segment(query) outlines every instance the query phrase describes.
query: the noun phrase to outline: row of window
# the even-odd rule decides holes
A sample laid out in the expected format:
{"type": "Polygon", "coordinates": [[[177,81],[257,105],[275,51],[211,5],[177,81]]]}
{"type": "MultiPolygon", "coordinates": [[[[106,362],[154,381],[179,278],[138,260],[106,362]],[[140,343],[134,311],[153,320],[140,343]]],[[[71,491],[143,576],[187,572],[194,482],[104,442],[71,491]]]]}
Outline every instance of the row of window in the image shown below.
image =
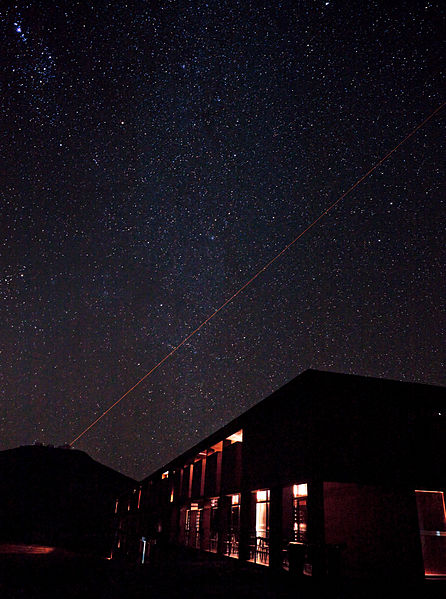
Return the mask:
{"type": "Polygon", "coordinates": [[[190,461],[180,468],[165,471],[157,478],[152,478],[147,481],[129,497],[125,498],[123,506],[117,499],[115,507],[115,513],[146,507],[153,508],[153,503],[163,504],[167,502],[171,503],[193,498],[217,496],[224,492],[229,492],[240,487],[241,479],[241,452],[243,437],[243,431],[239,430],[221,441],[206,449],[201,451],[190,461]]]}
{"type": "MultiPolygon", "coordinates": [[[[222,503],[220,498],[214,498],[202,505],[195,503],[184,509],[184,515],[180,522],[180,530],[179,539],[184,545],[216,553],[219,551],[228,557],[239,558],[241,494],[237,493],[224,497],[222,503]]],[[[270,489],[255,490],[251,495],[251,520],[249,546],[249,561],[264,565],[269,565],[270,500],[270,489]]],[[[307,539],[307,484],[300,484],[285,488],[283,492],[283,546],[284,550],[290,541],[305,543],[307,539]]]]}

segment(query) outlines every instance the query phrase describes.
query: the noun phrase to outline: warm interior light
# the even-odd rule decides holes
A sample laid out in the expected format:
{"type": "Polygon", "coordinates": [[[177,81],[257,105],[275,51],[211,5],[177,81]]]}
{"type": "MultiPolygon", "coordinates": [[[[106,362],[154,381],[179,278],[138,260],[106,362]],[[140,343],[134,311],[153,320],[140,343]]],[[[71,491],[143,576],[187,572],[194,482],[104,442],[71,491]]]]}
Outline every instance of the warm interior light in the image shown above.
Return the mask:
{"type": "Polygon", "coordinates": [[[140,487],[138,495],[137,509],[141,508],[140,507],[141,495],[142,491],[140,487]]]}
{"type": "Polygon", "coordinates": [[[264,502],[269,500],[269,490],[260,490],[262,491],[257,491],[256,496],[257,502],[264,502]]]}
{"type": "Polygon", "coordinates": [[[227,440],[231,441],[231,443],[240,442],[244,441],[243,440],[243,432],[244,431],[240,430],[228,437],[227,436],[227,440]]]}
{"type": "Polygon", "coordinates": [[[170,503],[173,503],[174,499],[174,490],[172,487],[170,498],[170,503]]]}
{"type": "Polygon", "coordinates": [[[161,478],[164,479],[168,478],[169,474],[169,471],[167,471],[163,473],[162,474],[161,478]]]}
{"type": "Polygon", "coordinates": [[[306,484],[296,484],[298,485],[293,485],[293,495],[295,498],[298,497],[306,497],[308,494],[308,485],[306,484]]]}
{"type": "Polygon", "coordinates": [[[221,452],[223,447],[223,441],[221,441],[210,447],[210,451],[211,450],[214,452],[221,452]]]}
{"type": "Polygon", "coordinates": [[[240,496],[239,494],[235,494],[231,496],[232,500],[232,505],[238,505],[240,502],[240,496]]]}

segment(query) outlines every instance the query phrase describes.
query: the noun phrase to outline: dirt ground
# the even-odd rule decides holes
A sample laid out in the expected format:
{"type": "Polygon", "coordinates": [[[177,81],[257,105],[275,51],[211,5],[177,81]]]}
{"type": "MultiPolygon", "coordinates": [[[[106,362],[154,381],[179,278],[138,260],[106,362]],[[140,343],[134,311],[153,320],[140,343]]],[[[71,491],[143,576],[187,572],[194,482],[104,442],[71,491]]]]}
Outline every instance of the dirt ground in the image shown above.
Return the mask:
{"type": "Polygon", "coordinates": [[[276,599],[329,599],[383,599],[387,597],[427,599],[444,599],[446,595],[446,581],[425,584],[419,588],[404,588],[403,581],[393,586],[373,583],[357,585],[331,581],[323,585],[317,585],[309,578],[295,579],[287,572],[275,573],[264,567],[255,567],[232,560],[203,556],[178,550],[171,550],[154,564],[140,566],[75,554],[57,548],[21,545],[0,545],[0,597],[7,599],[67,599],[94,598],[99,599],[178,598],[208,599],[213,598],[276,599]]]}

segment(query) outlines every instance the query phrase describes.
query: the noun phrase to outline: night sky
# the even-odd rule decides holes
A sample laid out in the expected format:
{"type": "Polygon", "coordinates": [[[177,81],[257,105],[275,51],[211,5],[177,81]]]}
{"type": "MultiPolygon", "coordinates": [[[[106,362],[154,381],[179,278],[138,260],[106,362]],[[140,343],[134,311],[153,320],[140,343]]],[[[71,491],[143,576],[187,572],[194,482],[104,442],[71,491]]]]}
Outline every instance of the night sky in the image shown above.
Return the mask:
{"type": "MultiPolygon", "coordinates": [[[[1,13],[3,31],[2,152],[2,398],[0,406],[0,450],[37,442],[58,445],[71,441],[371,167],[443,102],[441,41],[445,14],[440,2],[295,1],[287,2],[212,1],[11,3],[1,13]]],[[[444,109],[160,368],[75,445],[99,461],[140,479],[310,367],[434,384],[445,384],[443,276],[445,204],[441,193],[444,109]]]]}

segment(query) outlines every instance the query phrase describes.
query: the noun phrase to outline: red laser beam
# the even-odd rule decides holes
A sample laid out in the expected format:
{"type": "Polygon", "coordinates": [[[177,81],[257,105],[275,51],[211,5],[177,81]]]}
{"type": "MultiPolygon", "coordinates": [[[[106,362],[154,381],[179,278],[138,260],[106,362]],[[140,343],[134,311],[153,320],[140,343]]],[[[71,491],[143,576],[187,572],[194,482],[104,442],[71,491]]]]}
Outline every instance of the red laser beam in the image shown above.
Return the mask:
{"type": "Polygon", "coordinates": [[[387,153],[369,170],[362,176],[345,192],[325,210],[294,239],[289,243],[258,271],[219,307],[154,366],[138,381],[76,437],[69,445],[72,446],[111,411],[118,404],[175,353],[192,337],[200,330],[265,271],[280,257],[285,253],[304,235],[332,210],[364,180],[382,164],[386,160],[402,145],[430,120],[444,107],[446,103],[443,103],[418,125],[401,141],[391,150],[387,153]]]}

